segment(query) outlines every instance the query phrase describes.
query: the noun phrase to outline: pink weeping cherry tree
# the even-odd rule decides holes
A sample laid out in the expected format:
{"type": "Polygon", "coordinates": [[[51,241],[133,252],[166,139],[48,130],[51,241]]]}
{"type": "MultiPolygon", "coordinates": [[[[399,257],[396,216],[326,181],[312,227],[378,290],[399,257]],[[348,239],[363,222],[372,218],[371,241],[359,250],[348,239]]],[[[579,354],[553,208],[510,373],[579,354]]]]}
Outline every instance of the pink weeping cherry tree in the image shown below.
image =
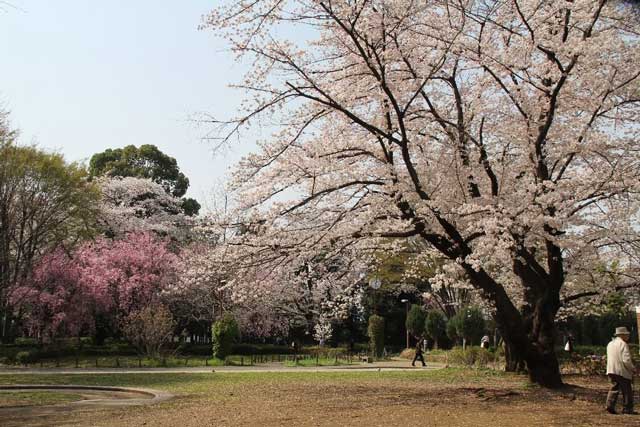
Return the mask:
{"type": "Polygon", "coordinates": [[[30,276],[28,282],[16,288],[12,293],[12,303],[23,312],[27,329],[30,335],[37,337],[43,342],[51,342],[58,337],[65,336],[78,337],[83,331],[91,332],[95,326],[93,321],[95,310],[107,303],[102,295],[97,295],[89,288],[82,285],[80,267],[63,250],[58,249],[42,258],[30,276]]]}
{"type": "Polygon", "coordinates": [[[176,280],[180,259],[169,250],[168,242],[148,233],[131,233],[119,240],[100,239],[80,245],[71,255],[59,249],[43,257],[30,277],[13,292],[13,301],[23,314],[30,332],[47,340],[60,336],[75,336],[84,331],[91,331],[95,326],[95,316],[99,313],[109,316],[118,321],[151,305],[160,303],[167,288],[176,280]]]}

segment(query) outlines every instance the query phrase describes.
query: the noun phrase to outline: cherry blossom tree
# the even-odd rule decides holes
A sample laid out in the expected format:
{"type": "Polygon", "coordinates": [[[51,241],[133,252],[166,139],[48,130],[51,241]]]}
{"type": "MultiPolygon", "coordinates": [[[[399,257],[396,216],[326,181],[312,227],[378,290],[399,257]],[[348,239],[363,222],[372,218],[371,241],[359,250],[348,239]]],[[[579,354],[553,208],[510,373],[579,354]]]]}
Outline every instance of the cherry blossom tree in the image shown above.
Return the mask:
{"type": "Polygon", "coordinates": [[[303,330],[308,334],[314,334],[318,325],[326,331],[326,324],[333,319],[344,319],[349,315],[353,306],[361,307],[362,286],[355,269],[349,269],[350,263],[345,263],[343,259],[315,255],[310,258],[293,257],[280,253],[272,257],[264,258],[262,249],[253,254],[243,245],[237,246],[231,242],[230,253],[235,254],[229,257],[235,265],[234,276],[229,282],[228,287],[235,311],[241,328],[256,337],[283,336],[292,328],[303,330]]]}
{"type": "Polygon", "coordinates": [[[81,270],[82,285],[86,287],[103,302],[103,307],[108,310],[115,310],[118,316],[123,316],[133,311],[137,311],[160,299],[163,292],[177,281],[179,262],[178,256],[169,250],[168,241],[157,238],[151,233],[128,233],[125,238],[117,240],[101,239],[84,244],[75,254],[74,259],[81,270]]]}
{"type": "MultiPolygon", "coordinates": [[[[145,144],[138,147],[130,145],[123,148],[109,149],[93,155],[89,163],[89,172],[92,177],[100,176],[117,177],[130,177],[147,178],[161,185],[167,194],[177,197],[184,196],[189,186],[189,179],[180,171],[176,159],[162,152],[155,145],[145,144]]],[[[188,216],[197,215],[201,205],[193,198],[182,198],[180,202],[182,208],[188,216]]]]}
{"type": "Polygon", "coordinates": [[[12,294],[13,304],[18,307],[22,313],[22,318],[30,334],[37,337],[43,342],[50,342],[61,336],[77,337],[83,330],[91,332],[95,325],[93,320],[96,308],[104,301],[97,300],[89,287],[82,286],[81,271],[76,262],[72,259],[61,249],[57,250],[43,257],[32,273],[27,283],[17,288],[12,294]]]}
{"type": "Polygon", "coordinates": [[[183,239],[190,220],[184,215],[181,199],[166,192],[162,185],[154,182],[150,179],[131,177],[103,177],[96,179],[102,195],[101,200],[99,223],[109,236],[119,237],[131,232],[137,232],[152,231],[161,235],[168,235],[174,238],[183,239]]]}
{"type": "Polygon", "coordinates": [[[180,259],[176,281],[168,285],[163,294],[163,298],[177,316],[178,320],[186,323],[193,322],[204,325],[204,330],[209,331],[213,323],[227,310],[231,309],[232,304],[227,284],[230,275],[229,266],[225,261],[225,250],[223,246],[207,240],[198,240],[180,250],[180,259]]]}
{"type": "MultiPolygon", "coordinates": [[[[216,128],[219,144],[227,143],[252,125],[276,126],[273,135],[239,164],[233,179],[239,207],[247,211],[245,222],[259,225],[264,232],[239,236],[236,243],[263,260],[263,269],[274,269],[322,250],[340,253],[347,249],[363,254],[387,244],[388,238],[418,240],[460,272],[490,306],[509,351],[511,368],[524,361],[532,381],[553,388],[562,384],[554,349],[553,322],[564,301],[586,292],[575,272],[597,259],[616,257],[626,269],[634,267],[633,248],[638,241],[640,78],[639,24],[622,3],[603,0],[510,0],[428,1],[257,0],[232,2],[211,13],[204,25],[226,35],[234,52],[254,65],[238,87],[250,94],[237,118],[226,121],[209,120],[216,128]],[[286,34],[308,34],[302,42],[286,39],[286,34]]],[[[296,284],[280,284],[283,293],[296,284]]]]}
{"type": "Polygon", "coordinates": [[[133,233],[120,240],[100,239],[82,244],[71,256],[59,248],[42,258],[32,273],[13,293],[13,304],[21,311],[31,333],[49,341],[58,336],[77,336],[83,330],[92,331],[95,327],[95,315],[99,314],[110,317],[114,325],[128,316],[154,304],[160,304],[166,291],[177,279],[178,257],[168,249],[168,243],[149,233],[133,233]]]}

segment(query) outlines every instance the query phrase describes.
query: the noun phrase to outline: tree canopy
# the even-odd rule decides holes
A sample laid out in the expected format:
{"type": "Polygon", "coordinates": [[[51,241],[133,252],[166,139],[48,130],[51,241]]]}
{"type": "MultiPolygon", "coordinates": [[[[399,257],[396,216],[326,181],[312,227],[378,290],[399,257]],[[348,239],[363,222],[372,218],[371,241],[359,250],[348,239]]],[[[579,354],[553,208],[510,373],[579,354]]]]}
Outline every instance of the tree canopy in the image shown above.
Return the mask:
{"type": "MultiPolygon", "coordinates": [[[[129,145],[123,148],[109,149],[93,155],[90,161],[89,171],[92,176],[128,177],[147,178],[162,186],[167,193],[175,197],[183,197],[189,187],[189,180],[180,170],[175,158],[169,156],[158,149],[155,145],[146,144],[139,147],[129,145]]],[[[194,199],[186,198],[183,201],[183,209],[188,216],[197,215],[201,205],[194,199]]]]}
{"type": "Polygon", "coordinates": [[[9,332],[6,327],[12,313],[10,292],[26,280],[34,266],[43,255],[59,246],[70,248],[79,241],[93,234],[99,194],[94,185],[87,180],[87,173],[81,165],[66,162],[61,155],[43,151],[34,146],[21,146],[14,140],[15,132],[0,131],[0,314],[2,318],[2,338],[6,337],[9,332]]]}
{"type": "Polygon", "coordinates": [[[621,256],[627,271],[625,286],[634,286],[640,251],[637,245],[640,181],[638,123],[640,119],[640,24],[621,3],[601,0],[518,2],[486,1],[354,1],[257,0],[249,4],[230,2],[210,14],[207,25],[230,38],[239,55],[249,57],[254,65],[242,85],[250,95],[236,118],[215,121],[220,144],[236,139],[237,133],[264,119],[280,126],[269,140],[239,163],[233,182],[241,219],[263,221],[261,234],[238,236],[234,243],[240,262],[267,270],[319,251],[364,254],[388,245],[388,238],[421,243],[425,255],[436,252],[480,294],[491,309],[508,349],[509,358],[525,362],[533,382],[554,388],[562,383],[554,347],[554,318],[568,302],[605,291],[597,281],[581,280],[595,264],[621,256]],[[281,26],[308,26],[315,38],[305,44],[287,38],[281,26]]]}

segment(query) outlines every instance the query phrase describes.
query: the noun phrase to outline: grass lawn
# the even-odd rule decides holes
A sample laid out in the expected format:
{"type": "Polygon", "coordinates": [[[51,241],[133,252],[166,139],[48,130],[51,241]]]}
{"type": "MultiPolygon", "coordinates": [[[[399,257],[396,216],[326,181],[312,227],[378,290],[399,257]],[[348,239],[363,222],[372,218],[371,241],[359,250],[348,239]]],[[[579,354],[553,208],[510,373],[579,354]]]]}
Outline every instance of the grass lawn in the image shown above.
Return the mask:
{"type": "Polygon", "coordinates": [[[182,427],[256,425],[316,426],[321,425],[380,426],[413,425],[436,426],[612,426],[640,426],[640,417],[607,415],[602,412],[607,385],[603,377],[570,377],[565,380],[573,385],[562,391],[550,391],[531,386],[520,376],[485,370],[444,369],[431,371],[418,370],[370,372],[271,372],[188,374],[146,373],[142,374],[60,375],[0,375],[0,384],[37,383],[135,386],[166,390],[178,395],[174,400],[154,406],[126,408],[94,408],[80,412],[62,412],[49,416],[44,420],[15,417],[3,419],[4,425],[157,426],[178,426],[182,427]]]}

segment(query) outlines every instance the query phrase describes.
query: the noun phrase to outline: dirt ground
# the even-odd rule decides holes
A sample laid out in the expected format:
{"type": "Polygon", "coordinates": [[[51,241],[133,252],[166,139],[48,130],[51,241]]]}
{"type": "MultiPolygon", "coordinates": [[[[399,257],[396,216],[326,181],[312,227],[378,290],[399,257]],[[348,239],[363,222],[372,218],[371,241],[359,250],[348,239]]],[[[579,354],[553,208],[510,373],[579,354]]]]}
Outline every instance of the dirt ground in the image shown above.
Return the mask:
{"type": "Polygon", "coordinates": [[[566,377],[565,381],[571,385],[561,391],[550,391],[524,385],[521,380],[505,378],[478,382],[448,384],[440,382],[416,381],[403,381],[397,378],[369,378],[345,382],[333,381],[289,381],[283,384],[272,379],[264,382],[226,384],[207,391],[183,394],[173,401],[154,406],[112,409],[91,409],[80,412],[69,412],[62,408],[49,413],[45,419],[24,419],[12,425],[117,426],[165,426],[169,427],[234,426],[388,426],[410,425],[433,426],[640,426],[640,416],[608,415],[603,410],[607,384],[605,378],[566,377]]]}

